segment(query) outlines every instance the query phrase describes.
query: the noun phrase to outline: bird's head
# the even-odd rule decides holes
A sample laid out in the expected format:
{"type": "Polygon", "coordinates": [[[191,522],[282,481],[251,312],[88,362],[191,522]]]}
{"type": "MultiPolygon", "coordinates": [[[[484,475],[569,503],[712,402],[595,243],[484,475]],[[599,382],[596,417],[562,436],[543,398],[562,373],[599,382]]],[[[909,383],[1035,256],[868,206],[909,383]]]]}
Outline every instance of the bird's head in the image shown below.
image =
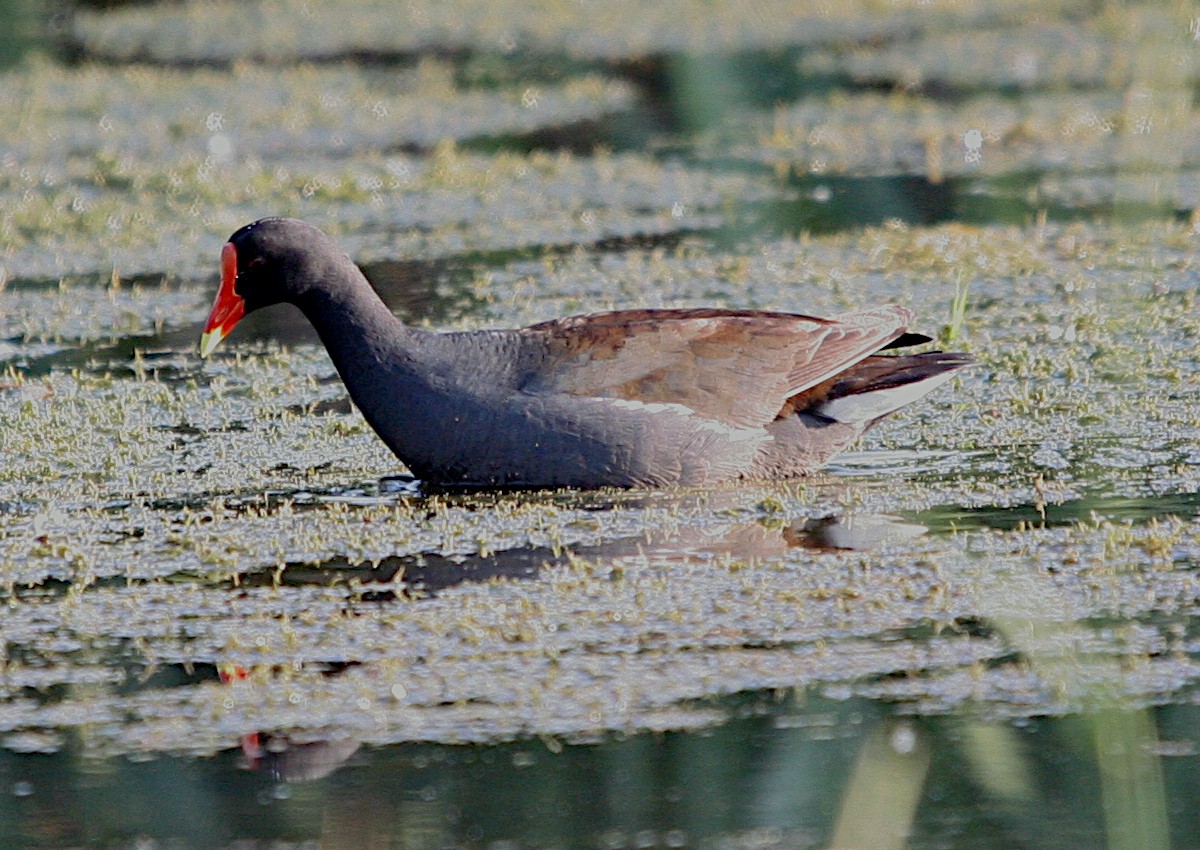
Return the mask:
{"type": "Polygon", "coordinates": [[[235,232],[221,250],[221,284],[200,341],[200,355],[207,357],[245,315],[263,307],[286,302],[294,303],[307,287],[309,279],[321,271],[314,267],[313,257],[328,253],[318,250],[332,244],[320,230],[299,220],[283,218],[265,218],[248,225],[235,232]]]}

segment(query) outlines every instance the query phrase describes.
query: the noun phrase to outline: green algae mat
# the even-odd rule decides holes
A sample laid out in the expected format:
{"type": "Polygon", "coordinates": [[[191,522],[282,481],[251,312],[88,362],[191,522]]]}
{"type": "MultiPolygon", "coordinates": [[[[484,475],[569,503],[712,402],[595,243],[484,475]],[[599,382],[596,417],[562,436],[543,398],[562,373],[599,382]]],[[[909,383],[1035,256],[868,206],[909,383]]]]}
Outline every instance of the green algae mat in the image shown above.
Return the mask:
{"type": "Polygon", "coordinates": [[[31,36],[0,80],[0,546],[0,843],[16,847],[460,847],[464,848],[1195,847],[1200,715],[1200,355],[1194,9],[1138,3],[1092,11],[1055,3],[697,4],[455,4],[193,2],[80,5],[49,21],[24,4],[1,6],[31,36]],[[297,312],[282,306],[247,318],[212,360],[195,350],[217,284],[220,245],[241,224],[271,213],[302,217],[334,234],[405,321],[447,330],[510,326],[597,309],[718,305],[829,314],[877,303],[903,303],[940,347],[971,352],[979,364],[875,429],[817,476],[696,491],[432,493],[413,480],[353,409],[329,359],[297,312]]]}

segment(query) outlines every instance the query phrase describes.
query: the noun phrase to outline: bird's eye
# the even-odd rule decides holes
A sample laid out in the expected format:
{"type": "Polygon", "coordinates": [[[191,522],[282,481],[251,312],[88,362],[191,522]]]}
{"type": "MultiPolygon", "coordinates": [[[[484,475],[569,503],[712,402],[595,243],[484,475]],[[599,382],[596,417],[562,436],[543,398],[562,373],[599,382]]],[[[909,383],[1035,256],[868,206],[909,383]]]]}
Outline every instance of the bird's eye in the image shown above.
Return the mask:
{"type": "Polygon", "coordinates": [[[255,256],[247,265],[247,269],[254,268],[254,267],[264,265],[266,261],[264,257],[260,256],[255,256]]]}

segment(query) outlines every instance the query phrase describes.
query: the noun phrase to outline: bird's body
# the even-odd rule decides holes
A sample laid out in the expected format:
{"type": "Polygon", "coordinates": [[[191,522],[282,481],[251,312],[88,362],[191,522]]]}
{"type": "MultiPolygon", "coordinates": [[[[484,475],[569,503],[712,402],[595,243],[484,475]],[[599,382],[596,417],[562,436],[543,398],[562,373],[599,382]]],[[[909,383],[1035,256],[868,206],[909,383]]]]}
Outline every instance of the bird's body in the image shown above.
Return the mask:
{"type": "Polygon", "coordinates": [[[281,301],[296,304],[313,324],[358,408],[391,450],[422,480],[441,485],[566,487],[702,485],[738,478],[781,478],[809,473],[856,440],[874,421],[929,391],[970,360],[962,354],[875,355],[878,350],[927,340],[905,332],[912,315],[902,307],[887,306],[827,319],[792,314],[738,310],[626,310],[553,320],[522,329],[437,333],[406,326],[390,312],[353,262],[320,231],[294,219],[266,219],[237,231],[223,253],[223,282],[201,346],[206,354],[246,312],[281,301]]]}

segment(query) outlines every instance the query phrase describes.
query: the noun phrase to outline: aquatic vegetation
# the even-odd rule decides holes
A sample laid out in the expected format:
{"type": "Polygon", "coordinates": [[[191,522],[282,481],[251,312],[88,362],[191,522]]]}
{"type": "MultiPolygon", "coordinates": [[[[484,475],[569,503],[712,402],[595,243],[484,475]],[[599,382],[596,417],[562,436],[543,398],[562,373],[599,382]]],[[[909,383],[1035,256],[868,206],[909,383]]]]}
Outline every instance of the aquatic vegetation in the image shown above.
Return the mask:
{"type": "Polygon", "coordinates": [[[1114,170],[1130,176],[1151,174],[1163,169],[1192,168],[1200,159],[1196,110],[1173,89],[1160,92],[1147,88],[1142,98],[1107,89],[1029,92],[1018,99],[987,91],[949,100],[913,91],[847,93],[840,90],[779,105],[767,116],[758,111],[735,112],[711,131],[703,149],[714,157],[736,156],[770,165],[775,171],[813,177],[919,174],[936,184],[951,178],[997,178],[985,184],[988,193],[1028,191],[1020,176],[1047,173],[1047,182],[1086,180],[1114,170]]]}
{"type": "Polygon", "coordinates": [[[466,4],[430,2],[410,5],[400,18],[394,6],[373,0],[307,5],[300,0],[264,0],[247,4],[219,0],[97,13],[84,12],[74,17],[72,37],[83,51],[97,57],[178,62],[228,62],[249,57],[271,61],[369,54],[393,57],[431,49],[492,51],[507,55],[528,51],[551,51],[575,58],[616,60],[678,52],[730,51],[887,38],[914,33],[925,27],[946,28],[1017,21],[1032,10],[1069,9],[1071,4],[1032,4],[1026,0],[986,3],[934,2],[919,0],[882,4],[868,0],[842,3],[836,11],[778,0],[761,3],[751,16],[736,2],[711,2],[698,9],[688,2],[628,2],[617,5],[582,6],[557,0],[522,3],[466,4]],[[242,25],[249,18],[255,26],[242,25]]]}
{"type": "Polygon", "coordinates": [[[172,164],[150,161],[117,166],[123,185],[110,189],[111,179],[97,177],[93,159],[69,159],[41,178],[27,171],[0,176],[0,231],[9,247],[3,262],[7,279],[41,279],[90,274],[147,276],[156,272],[199,277],[198,268],[211,266],[222,240],[240,226],[267,213],[303,217],[344,238],[360,260],[433,258],[470,252],[571,244],[715,225],[726,201],[765,197],[770,187],[752,176],[711,174],[676,163],[663,163],[638,155],[615,154],[593,158],[540,152],[483,156],[445,145],[426,158],[409,155],[290,160],[285,167],[250,159],[225,168],[198,154],[172,164]]]}
{"type": "Polygon", "coordinates": [[[288,159],[423,150],[448,142],[504,134],[516,134],[598,118],[633,105],[637,97],[629,83],[590,72],[550,82],[484,88],[459,86],[454,64],[430,58],[407,70],[371,69],[352,64],[269,67],[241,64],[228,70],[177,70],[144,66],[122,69],[89,64],[68,68],[39,63],[32,71],[11,71],[0,76],[0,108],[19,117],[0,131],[7,158],[46,179],[64,157],[94,157],[96,184],[137,189],[137,175],[125,173],[137,165],[196,157],[207,158],[214,173],[248,158],[273,166],[286,166],[288,159]]]}
{"type": "Polygon", "coordinates": [[[810,52],[802,61],[809,72],[844,74],[859,83],[882,82],[904,88],[945,87],[965,89],[1071,89],[1085,86],[1118,90],[1131,85],[1152,87],[1164,83],[1175,85],[1197,74],[1183,49],[1190,23],[1185,9],[1153,4],[1132,4],[1096,9],[1097,14],[1023,21],[1018,30],[1001,27],[979,27],[966,32],[929,28],[913,39],[888,43],[844,45],[810,52]],[[1174,51],[1176,61],[1162,62],[1155,51],[1174,51]]]}

